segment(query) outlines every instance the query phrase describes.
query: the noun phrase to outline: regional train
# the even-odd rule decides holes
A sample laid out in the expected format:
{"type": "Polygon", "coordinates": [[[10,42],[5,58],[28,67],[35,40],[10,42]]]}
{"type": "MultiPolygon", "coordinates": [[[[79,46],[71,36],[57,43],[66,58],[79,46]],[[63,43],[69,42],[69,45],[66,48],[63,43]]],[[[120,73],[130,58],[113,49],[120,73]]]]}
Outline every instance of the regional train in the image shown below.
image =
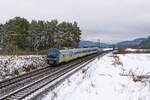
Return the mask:
{"type": "Polygon", "coordinates": [[[92,48],[80,48],[68,49],[60,50],[56,48],[53,48],[49,49],[47,55],[46,60],[47,64],[52,65],[58,65],[64,62],[66,62],[79,58],[89,55],[93,54],[98,52],[100,50],[96,47],[92,48]]]}

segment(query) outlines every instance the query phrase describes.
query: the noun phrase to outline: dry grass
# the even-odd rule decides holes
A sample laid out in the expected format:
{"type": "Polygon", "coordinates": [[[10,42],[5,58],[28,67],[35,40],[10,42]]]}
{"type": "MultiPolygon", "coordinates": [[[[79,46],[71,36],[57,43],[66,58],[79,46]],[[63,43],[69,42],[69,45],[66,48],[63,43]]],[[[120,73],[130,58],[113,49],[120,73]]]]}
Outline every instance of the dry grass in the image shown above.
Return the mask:
{"type": "Polygon", "coordinates": [[[19,75],[19,70],[17,69],[15,69],[14,72],[15,75],[19,75]]]}
{"type": "Polygon", "coordinates": [[[137,76],[134,72],[136,71],[133,72],[131,69],[128,74],[129,75],[131,75],[133,82],[142,82],[142,79],[138,77],[137,76]]]}
{"type": "Polygon", "coordinates": [[[30,72],[30,67],[28,66],[23,66],[23,71],[28,72],[30,72]]]}
{"type": "Polygon", "coordinates": [[[89,68],[89,65],[87,68],[83,68],[82,70],[83,78],[84,80],[86,77],[90,77],[87,72],[89,68]]]}
{"type": "Polygon", "coordinates": [[[82,69],[82,72],[83,74],[87,72],[87,69],[82,69]]]}
{"type": "Polygon", "coordinates": [[[27,55],[46,55],[47,54],[47,50],[41,51],[32,51],[28,50],[24,51],[17,49],[12,52],[9,52],[1,51],[0,54],[2,56],[14,55],[18,56],[27,55]]]}
{"type": "Polygon", "coordinates": [[[95,84],[91,81],[91,85],[94,89],[95,88],[95,84]]]}
{"type": "MultiPolygon", "coordinates": [[[[131,76],[132,77],[132,81],[136,83],[137,82],[143,82],[143,78],[142,79],[141,75],[144,76],[141,74],[139,73],[138,75],[134,74],[138,72],[137,71],[138,69],[135,70],[133,70],[135,71],[131,70],[126,74],[120,74],[123,76],[131,76]]],[[[122,66],[121,68],[123,71],[124,73],[126,71],[123,67],[123,63],[121,62],[119,56],[115,55],[112,55],[114,56],[110,56],[114,58],[114,60],[112,64],[113,65],[115,66],[120,65],[122,66]]]]}
{"type": "Polygon", "coordinates": [[[145,82],[150,82],[150,75],[148,75],[149,73],[146,74],[140,73],[137,74],[137,68],[136,70],[132,71],[134,70],[130,70],[128,73],[124,74],[124,73],[119,75],[124,76],[129,76],[133,79],[131,80],[136,83],[136,82],[147,83],[145,82]]]}
{"type": "Polygon", "coordinates": [[[31,70],[37,69],[37,66],[36,66],[32,64],[29,66],[31,70]]]}
{"type": "Polygon", "coordinates": [[[113,65],[115,66],[120,65],[123,67],[123,64],[120,60],[119,56],[115,55],[111,56],[115,59],[114,60],[112,64],[113,65]]]}
{"type": "Polygon", "coordinates": [[[1,70],[0,75],[1,78],[4,79],[11,74],[9,67],[8,69],[7,66],[3,67],[5,68],[0,69],[1,70]]]}
{"type": "Polygon", "coordinates": [[[22,69],[23,67],[23,71],[28,72],[30,72],[32,70],[37,69],[37,66],[36,66],[32,64],[28,66],[23,66],[22,69]]]}
{"type": "Polygon", "coordinates": [[[53,92],[51,98],[51,100],[55,100],[57,97],[58,96],[56,92],[53,92]]]}

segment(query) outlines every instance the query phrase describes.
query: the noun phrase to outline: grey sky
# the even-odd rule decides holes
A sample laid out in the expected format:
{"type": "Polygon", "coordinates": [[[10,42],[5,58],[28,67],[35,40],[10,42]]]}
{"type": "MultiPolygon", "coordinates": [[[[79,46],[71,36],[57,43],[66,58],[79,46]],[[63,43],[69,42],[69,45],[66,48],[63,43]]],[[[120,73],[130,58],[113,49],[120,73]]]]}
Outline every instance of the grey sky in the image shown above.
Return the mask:
{"type": "Polygon", "coordinates": [[[130,40],[139,37],[147,37],[150,33],[150,0],[0,0],[0,22],[3,23],[9,19],[10,19],[16,16],[19,16],[27,18],[29,20],[33,19],[42,20],[48,20],[57,19],[60,21],[77,21],[82,30],[82,39],[85,40],[92,40],[96,41],[97,39],[101,39],[102,42],[112,43],[117,42],[123,40],[130,40]]]}

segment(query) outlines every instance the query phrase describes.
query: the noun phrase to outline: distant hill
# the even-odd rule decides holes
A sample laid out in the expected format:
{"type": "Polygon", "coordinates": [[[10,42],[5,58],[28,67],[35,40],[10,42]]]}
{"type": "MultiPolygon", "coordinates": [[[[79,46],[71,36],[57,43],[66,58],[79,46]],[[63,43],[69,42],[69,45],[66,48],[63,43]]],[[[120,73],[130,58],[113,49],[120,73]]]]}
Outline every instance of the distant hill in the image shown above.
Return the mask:
{"type": "Polygon", "coordinates": [[[138,45],[143,41],[148,39],[146,38],[139,38],[135,39],[131,41],[124,41],[117,43],[116,42],[116,46],[122,46],[127,47],[129,45],[133,45],[134,46],[138,45]]]}
{"type": "MultiPolygon", "coordinates": [[[[79,47],[92,47],[99,46],[99,43],[90,41],[80,41],[79,43],[79,47]]],[[[103,47],[111,47],[111,45],[109,44],[104,43],[100,43],[100,46],[103,47]]]]}
{"type": "MultiPolygon", "coordinates": [[[[129,41],[124,41],[116,43],[115,46],[121,46],[126,47],[130,45],[134,46],[139,45],[143,42],[141,41],[145,41],[147,42],[145,42],[143,43],[143,47],[144,45],[148,45],[149,44],[150,40],[149,42],[147,41],[146,40],[148,39],[146,38],[139,38],[129,41]]],[[[98,48],[99,44],[99,43],[90,41],[80,41],[79,43],[79,47],[93,47],[97,46],[98,48]]],[[[111,45],[106,43],[100,43],[100,45],[102,47],[107,47],[105,48],[111,47],[111,45]]]]}

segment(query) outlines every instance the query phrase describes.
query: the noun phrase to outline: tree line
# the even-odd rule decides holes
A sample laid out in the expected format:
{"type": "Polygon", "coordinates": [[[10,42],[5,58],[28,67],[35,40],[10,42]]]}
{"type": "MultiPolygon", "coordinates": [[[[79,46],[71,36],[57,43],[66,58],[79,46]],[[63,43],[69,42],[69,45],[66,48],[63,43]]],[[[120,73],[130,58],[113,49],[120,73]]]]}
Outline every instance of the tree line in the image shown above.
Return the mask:
{"type": "Polygon", "coordinates": [[[70,47],[77,47],[80,40],[81,31],[79,27],[78,26],[77,22],[72,22],[74,23],[69,22],[65,22],[65,21],[60,23],[59,24],[57,20],[46,21],[40,20],[32,20],[30,23],[27,19],[19,17],[15,17],[15,18],[9,20],[4,24],[0,24],[0,46],[2,49],[3,50],[8,52],[12,52],[19,49],[19,50],[26,51],[36,51],[45,50],[51,48],[70,47]]]}
{"type": "Polygon", "coordinates": [[[148,36],[148,38],[140,43],[139,46],[141,48],[150,49],[150,36],[148,36]]]}

